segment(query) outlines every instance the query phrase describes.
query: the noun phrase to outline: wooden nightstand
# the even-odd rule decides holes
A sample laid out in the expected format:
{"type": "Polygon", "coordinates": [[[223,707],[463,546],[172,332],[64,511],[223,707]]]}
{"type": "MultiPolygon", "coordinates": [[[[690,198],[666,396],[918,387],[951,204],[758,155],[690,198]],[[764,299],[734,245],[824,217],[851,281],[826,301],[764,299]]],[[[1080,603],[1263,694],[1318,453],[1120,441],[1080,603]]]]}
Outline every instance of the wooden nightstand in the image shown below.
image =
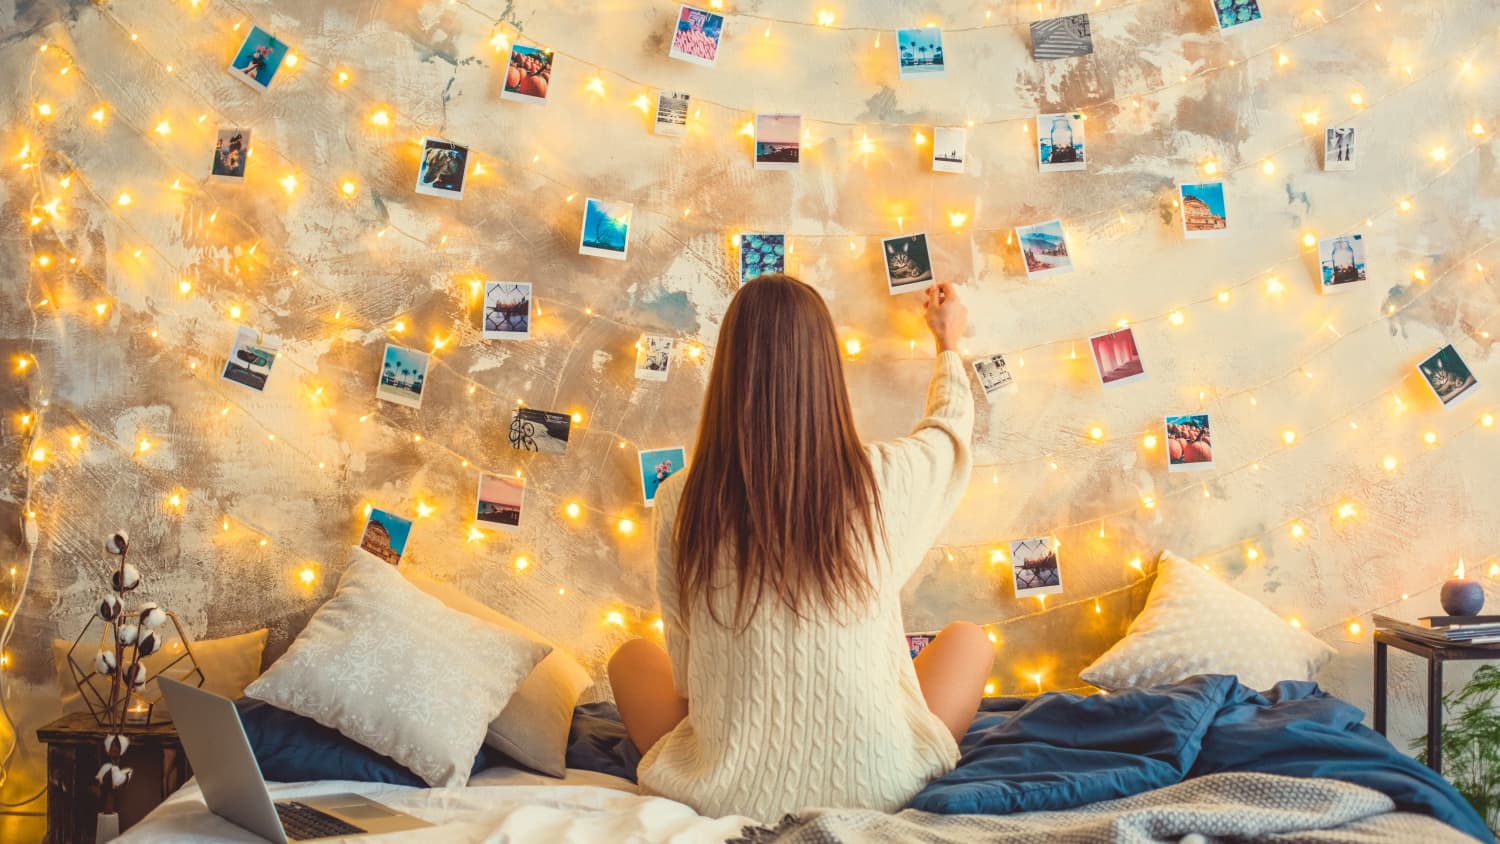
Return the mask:
{"type": "MultiPolygon", "coordinates": [[[[100,800],[94,776],[106,759],[102,741],[107,733],[87,711],[66,715],[36,731],[39,740],[47,746],[48,785],[47,794],[47,843],[52,844],[93,844],[100,800]]],[[[133,825],[182,785],[192,775],[173,724],[167,723],[147,727],[127,726],[124,731],[131,744],[122,764],[134,769],[132,778],[119,795],[117,803],[121,832],[133,825]]]]}
{"type": "Polygon", "coordinates": [[[1443,709],[1443,667],[1445,662],[1477,660],[1500,661],[1500,647],[1486,645],[1438,644],[1407,636],[1395,630],[1377,629],[1374,634],[1374,730],[1385,736],[1387,724],[1388,649],[1392,647],[1426,659],[1428,679],[1426,702],[1427,714],[1427,764],[1435,772],[1442,774],[1442,749],[1441,744],[1443,709]]]}

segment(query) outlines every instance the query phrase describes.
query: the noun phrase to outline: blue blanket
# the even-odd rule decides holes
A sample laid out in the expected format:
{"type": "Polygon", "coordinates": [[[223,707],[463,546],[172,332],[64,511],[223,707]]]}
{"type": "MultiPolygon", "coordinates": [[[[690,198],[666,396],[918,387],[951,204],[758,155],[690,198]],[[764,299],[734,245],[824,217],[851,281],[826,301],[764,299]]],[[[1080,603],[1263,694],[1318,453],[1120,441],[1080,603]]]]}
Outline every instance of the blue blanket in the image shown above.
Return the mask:
{"type": "Polygon", "coordinates": [[[1334,779],[1370,788],[1390,796],[1400,810],[1429,815],[1483,841],[1494,840],[1481,818],[1444,779],[1394,748],[1386,739],[1361,725],[1361,711],[1305,682],[1284,682],[1261,694],[1240,685],[1233,676],[1196,676],[1176,685],[1091,696],[1049,694],[1031,698],[987,698],[961,745],[962,756],[956,770],[932,782],[909,803],[912,808],[946,814],[998,814],[1042,810],[1060,810],[1140,793],[1208,773],[1245,771],[1334,779]]]}

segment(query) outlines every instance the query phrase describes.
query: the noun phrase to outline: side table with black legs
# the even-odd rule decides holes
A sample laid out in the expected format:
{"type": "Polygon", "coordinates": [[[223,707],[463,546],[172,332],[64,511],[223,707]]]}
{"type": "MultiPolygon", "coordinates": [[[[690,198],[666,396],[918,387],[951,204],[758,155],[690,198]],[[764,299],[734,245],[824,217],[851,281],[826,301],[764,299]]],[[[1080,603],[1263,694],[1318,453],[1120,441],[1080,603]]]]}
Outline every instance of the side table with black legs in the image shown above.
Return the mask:
{"type": "Polygon", "coordinates": [[[1395,630],[1377,629],[1374,634],[1374,729],[1382,735],[1386,734],[1387,722],[1388,649],[1393,647],[1426,659],[1428,670],[1427,697],[1427,764],[1435,772],[1442,773],[1443,666],[1445,662],[1478,660],[1500,661],[1500,647],[1487,645],[1440,644],[1403,635],[1395,630]]]}

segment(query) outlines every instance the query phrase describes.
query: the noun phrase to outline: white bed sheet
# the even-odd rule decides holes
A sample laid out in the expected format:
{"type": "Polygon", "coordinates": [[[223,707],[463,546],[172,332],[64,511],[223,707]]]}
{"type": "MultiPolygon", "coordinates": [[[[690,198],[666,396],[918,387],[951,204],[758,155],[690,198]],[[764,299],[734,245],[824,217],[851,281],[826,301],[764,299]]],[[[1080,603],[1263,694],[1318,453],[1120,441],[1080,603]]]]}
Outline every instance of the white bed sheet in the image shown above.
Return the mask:
{"type": "MultiPolygon", "coordinates": [[[[274,800],[335,793],[357,793],[435,824],[432,828],[375,836],[360,836],[343,840],[352,842],[379,841],[510,844],[693,844],[697,842],[723,842],[755,821],[738,816],[716,819],[702,817],[688,806],[663,798],[638,795],[634,784],[619,778],[592,772],[572,770],[561,780],[514,769],[496,768],[480,773],[467,788],[433,789],[344,781],[267,784],[274,800]]],[[[205,842],[261,842],[260,838],[208,811],[195,781],[191,781],[116,841],[125,844],[198,844],[205,842]]]]}

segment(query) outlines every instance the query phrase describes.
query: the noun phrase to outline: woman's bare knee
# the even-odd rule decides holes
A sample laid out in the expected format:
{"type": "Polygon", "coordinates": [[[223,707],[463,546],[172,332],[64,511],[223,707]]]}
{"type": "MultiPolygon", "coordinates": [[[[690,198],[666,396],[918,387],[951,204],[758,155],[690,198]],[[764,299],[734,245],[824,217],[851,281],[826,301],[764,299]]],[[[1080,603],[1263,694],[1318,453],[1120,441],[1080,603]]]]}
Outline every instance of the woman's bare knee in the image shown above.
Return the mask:
{"type": "Polygon", "coordinates": [[[952,647],[962,647],[965,651],[986,652],[992,656],[994,651],[994,645],[989,639],[989,634],[981,627],[973,622],[965,621],[956,621],[950,623],[938,634],[953,643],[952,647]]]}

